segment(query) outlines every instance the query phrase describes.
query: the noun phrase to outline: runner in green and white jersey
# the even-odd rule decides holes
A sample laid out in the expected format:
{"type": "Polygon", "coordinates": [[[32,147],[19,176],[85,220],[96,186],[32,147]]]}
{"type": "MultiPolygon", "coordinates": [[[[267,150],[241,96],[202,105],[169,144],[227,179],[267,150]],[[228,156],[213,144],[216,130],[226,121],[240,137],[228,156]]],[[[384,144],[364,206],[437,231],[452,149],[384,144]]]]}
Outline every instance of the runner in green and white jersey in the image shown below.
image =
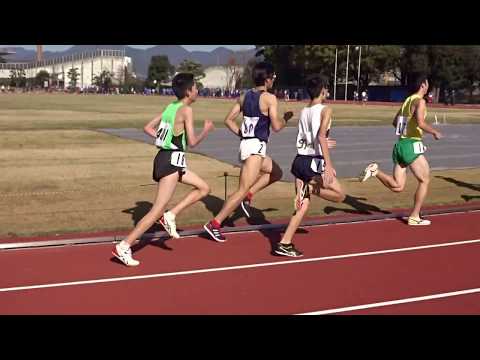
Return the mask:
{"type": "Polygon", "coordinates": [[[160,114],[151,120],[144,128],[145,132],[156,139],[154,144],[160,149],[153,163],[153,178],[158,184],[157,194],[153,207],[138,223],[132,232],[122,241],[113,248],[112,254],[127,266],[139,266],[139,261],[133,259],[130,247],[158,220],[172,237],[179,238],[176,228],[175,217],[182,211],[209,194],[210,189],[207,183],[196,174],[187,168],[187,161],[186,154],[187,146],[194,147],[206,138],[209,131],[215,130],[211,120],[205,120],[202,132],[197,137],[194,130],[193,110],[190,105],[196,100],[198,93],[193,74],[185,73],[178,73],[172,81],[173,90],[178,99],[172,103],[160,114]],[[172,197],[178,182],[193,186],[193,190],[172,209],[164,213],[166,206],[172,197]]]}
{"type": "Polygon", "coordinates": [[[392,191],[398,193],[404,190],[406,182],[406,171],[409,167],[418,182],[418,186],[414,199],[414,206],[408,220],[408,225],[430,225],[431,221],[420,218],[420,211],[427,194],[430,178],[430,168],[425,156],[426,147],[422,141],[424,131],[433,135],[437,141],[444,136],[426,122],[426,101],[423,99],[428,92],[429,84],[427,77],[418,73],[412,80],[410,88],[413,94],[406,99],[397,113],[392,125],[396,128],[396,133],[399,137],[393,149],[392,158],[394,163],[393,176],[388,175],[380,170],[377,163],[370,163],[361,174],[359,179],[362,183],[371,177],[375,177],[388,188],[392,191]]]}

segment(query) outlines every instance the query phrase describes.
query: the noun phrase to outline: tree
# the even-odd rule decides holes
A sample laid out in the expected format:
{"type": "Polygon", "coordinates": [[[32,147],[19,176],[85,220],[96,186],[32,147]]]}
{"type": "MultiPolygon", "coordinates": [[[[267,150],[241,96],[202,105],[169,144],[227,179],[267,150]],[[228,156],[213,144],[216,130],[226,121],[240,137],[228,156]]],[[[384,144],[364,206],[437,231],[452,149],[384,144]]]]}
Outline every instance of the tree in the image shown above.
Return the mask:
{"type": "Polygon", "coordinates": [[[202,86],[202,84],[198,81],[200,80],[206,76],[203,70],[203,68],[201,64],[191,60],[185,59],[178,65],[177,70],[177,72],[181,72],[192,73],[194,76],[195,81],[200,85],[198,86],[202,86]]]}
{"type": "Polygon", "coordinates": [[[45,81],[49,81],[50,77],[50,74],[45,70],[40,70],[36,75],[34,79],[34,84],[35,86],[44,87],[44,83],[45,81]]]}
{"type": "Polygon", "coordinates": [[[384,74],[388,73],[393,74],[400,82],[401,78],[401,74],[399,70],[402,48],[396,45],[362,45],[350,47],[352,51],[351,54],[352,73],[352,78],[358,81],[358,66],[360,65],[360,81],[359,88],[364,89],[368,87],[372,81],[379,82],[384,74]],[[361,55],[360,62],[358,60],[359,55],[361,55]],[[360,50],[360,46],[361,46],[361,54],[359,52],[360,50]]]}
{"type": "Polygon", "coordinates": [[[100,73],[100,75],[94,76],[93,81],[94,84],[100,88],[101,88],[104,93],[108,92],[112,85],[112,81],[113,75],[112,73],[106,70],[105,70],[100,73]]]}
{"type": "Polygon", "coordinates": [[[168,57],[163,55],[161,56],[154,56],[151,58],[151,62],[148,69],[147,86],[153,87],[156,82],[156,87],[160,86],[161,83],[170,80],[170,79],[174,72],[174,66],[170,64],[168,57]]]}
{"type": "Polygon", "coordinates": [[[225,70],[226,76],[226,89],[232,91],[240,85],[241,73],[241,67],[237,64],[236,60],[233,56],[231,57],[230,57],[227,63],[223,66],[225,70]]]}
{"type": "Polygon", "coordinates": [[[254,67],[256,62],[255,58],[253,58],[248,61],[241,76],[239,80],[238,88],[246,89],[247,88],[252,88],[255,86],[254,85],[252,77],[253,66],[254,67]]]}
{"type": "Polygon", "coordinates": [[[143,80],[136,78],[133,74],[129,72],[127,67],[125,65],[124,72],[124,79],[123,92],[127,93],[131,93],[130,92],[132,88],[137,92],[141,92],[144,87],[145,87],[145,83],[143,80]]]}
{"type": "Polygon", "coordinates": [[[69,83],[72,88],[76,88],[79,75],[78,70],[78,68],[72,68],[68,71],[67,76],[70,80],[70,82],[69,83]]]}
{"type": "Polygon", "coordinates": [[[19,87],[21,88],[26,86],[26,75],[24,70],[22,69],[15,69],[10,71],[10,86],[19,87]]]}
{"type": "Polygon", "coordinates": [[[276,82],[276,86],[297,86],[302,83],[303,77],[301,72],[303,69],[299,61],[300,60],[296,53],[299,48],[295,49],[296,45],[265,45],[263,53],[265,61],[272,63],[278,76],[276,82]]]}
{"type": "Polygon", "coordinates": [[[476,87],[477,88],[480,81],[480,46],[464,46],[461,51],[462,55],[462,70],[464,82],[462,85],[466,88],[469,93],[469,101],[473,103],[473,93],[476,87]]]}
{"type": "Polygon", "coordinates": [[[276,82],[278,86],[304,86],[307,77],[314,73],[326,76],[333,82],[333,76],[335,61],[335,45],[267,45],[264,52],[265,60],[272,63],[278,75],[276,82]]]}

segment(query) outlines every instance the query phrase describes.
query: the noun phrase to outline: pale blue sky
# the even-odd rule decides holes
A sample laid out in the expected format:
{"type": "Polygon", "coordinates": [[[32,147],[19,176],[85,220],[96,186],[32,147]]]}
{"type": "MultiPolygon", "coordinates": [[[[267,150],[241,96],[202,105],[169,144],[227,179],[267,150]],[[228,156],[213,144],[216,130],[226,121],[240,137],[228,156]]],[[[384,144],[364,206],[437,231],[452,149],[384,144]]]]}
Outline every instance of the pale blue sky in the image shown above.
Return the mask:
{"type": "MultiPolygon", "coordinates": [[[[254,45],[181,45],[189,51],[211,51],[218,47],[222,46],[228,48],[232,50],[243,50],[250,49],[254,48],[254,45]]],[[[49,51],[62,51],[67,49],[73,45],[44,45],[44,50],[49,51]]],[[[22,47],[26,49],[36,49],[36,45],[0,45],[0,47],[22,47]]],[[[156,45],[128,45],[135,48],[145,49],[156,45]]]]}

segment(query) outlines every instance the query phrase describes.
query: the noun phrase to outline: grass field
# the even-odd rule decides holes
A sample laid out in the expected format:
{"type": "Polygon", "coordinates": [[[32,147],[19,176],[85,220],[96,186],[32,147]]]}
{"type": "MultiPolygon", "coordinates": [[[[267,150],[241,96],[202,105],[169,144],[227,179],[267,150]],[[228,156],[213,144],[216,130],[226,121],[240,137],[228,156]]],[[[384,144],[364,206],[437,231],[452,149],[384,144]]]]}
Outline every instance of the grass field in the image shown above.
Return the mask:
{"type": "MultiPolygon", "coordinates": [[[[0,130],[14,130],[77,129],[118,128],[140,128],[164,108],[174,98],[170,97],[130,95],[122,96],[84,95],[60,94],[1,94],[0,99],[0,130]]],[[[334,126],[391,124],[392,118],[398,109],[389,105],[384,106],[374,105],[347,105],[333,104],[334,126]]],[[[234,100],[199,98],[194,105],[194,112],[198,128],[202,125],[203,120],[207,118],[213,120],[219,126],[223,126],[223,121],[234,100]]],[[[445,113],[448,123],[480,123],[480,110],[454,109],[432,109],[428,111],[427,120],[432,122],[436,113],[441,121],[445,113]]],[[[304,103],[300,102],[291,102],[287,103],[280,101],[280,111],[293,110],[295,115],[289,126],[294,126],[304,103]]]]}
{"type": "MultiPolygon", "coordinates": [[[[156,184],[151,180],[152,162],[156,150],[153,146],[119,138],[95,131],[98,127],[141,127],[171,99],[158,97],[124,96],[28,95],[0,95],[0,208],[0,237],[42,234],[59,234],[67,232],[113,230],[128,230],[148,211],[154,198],[156,184]]],[[[362,184],[350,179],[340,179],[350,197],[347,204],[332,204],[315,198],[310,215],[350,213],[365,213],[397,207],[411,207],[416,182],[410,178],[405,192],[399,195],[392,194],[373,180],[362,184]]],[[[200,225],[219,211],[223,203],[224,191],[223,171],[238,176],[239,168],[199,155],[189,154],[189,167],[205,179],[213,189],[211,195],[179,216],[179,226],[200,225]]],[[[427,204],[462,203],[479,198],[478,183],[480,169],[433,172],[427,204]]],[[[254,197],[255,221],[288,217],[292,212],[293,184],[280,182],[254,197]]],[[[334,105],[339,124],[342,117],[357,116],[358,121],[363,122],[360,111],[366,119],[378,118],[380,123],[391,121],[381,118],[392,115],[392,107],[346,106],[334,105]]],[[[208,100],[200,98],[194,106],[200,120],[206,117],[221,122],[232,101],[225,100],[208,100]]],[[[172,203],[183,197],[189,189],[179,184],[172,203]]],[[[449,117],[464,116],[466,120],[472,111],[457,112],[449,109],[449,117]]],[[[229,179],[229,194],[235,189],[238,179],[233,177],[229,179]]]]}

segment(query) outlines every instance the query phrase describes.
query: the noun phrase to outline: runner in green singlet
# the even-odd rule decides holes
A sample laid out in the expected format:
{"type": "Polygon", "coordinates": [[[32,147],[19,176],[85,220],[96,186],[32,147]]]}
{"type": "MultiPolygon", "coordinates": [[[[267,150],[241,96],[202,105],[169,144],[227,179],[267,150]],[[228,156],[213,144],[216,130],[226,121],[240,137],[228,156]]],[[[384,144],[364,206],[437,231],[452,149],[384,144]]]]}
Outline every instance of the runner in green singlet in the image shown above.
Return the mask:
{"type": "Polygon", "coordinates": [[[392,191],[398,193],[404,190],[406,182],[406,171],[409,167],[418,182],[418,186],[414,199],[414,206],[408,219],[408,225],[430,225],[431,221],[420,218],[420,211],[427,194],[430,178],[430,170],[429,165],[424,154],[426,149],[422,141],[424,131],[433,135],[436,140],[440,140],[443,136],[440,132],[426,123],[426,103],[423,97],[428,93],[429,83],[427,77],[418,73],[411,83],[410,89],[412,93],[404,102],[401,108],[397,113],[392,125],[396,128],[396,133],[399,137],[393,149],[392,158],[394,163],[393,176],[388,175],[380,170],[377,163],[370,163],[360,175],[359,179],[362,183],[371,177],[375,177],[388,188],[392,191]]]}
{"type": "Polygon", "coordinates": [[[194,130],[193,111],[190,105],[196,100],[198,93],[193,74],[178,73],[172,81],[173,90],[178,100],[169,105],[165,110],[154,118],[144,127],[144,131],[149,135],[156,138],[155,143],[159,151],[155,158],[153,166],[153,178],[158,184],[156,199],[152,208],[138,223],[132,232],[122,241],[113,248],[112,254],[127,266],[139,266],[139,261],[132,258],[131,247],[135,241],[139,238],[158,220],[172,237],[177,238],[175,217],[182,211],[209,194],[210,189],[207,183],[192,171],[187,168],[186,154],[187,146],[194,147],[206,138],[209,132],[215,129],[211,120],[205,120],[202,132],[197,136],[194,130]],[[164,213],[165,208],[172,197],[178,182],[193,186],[193,190],[172,209],[164,213]]]}

